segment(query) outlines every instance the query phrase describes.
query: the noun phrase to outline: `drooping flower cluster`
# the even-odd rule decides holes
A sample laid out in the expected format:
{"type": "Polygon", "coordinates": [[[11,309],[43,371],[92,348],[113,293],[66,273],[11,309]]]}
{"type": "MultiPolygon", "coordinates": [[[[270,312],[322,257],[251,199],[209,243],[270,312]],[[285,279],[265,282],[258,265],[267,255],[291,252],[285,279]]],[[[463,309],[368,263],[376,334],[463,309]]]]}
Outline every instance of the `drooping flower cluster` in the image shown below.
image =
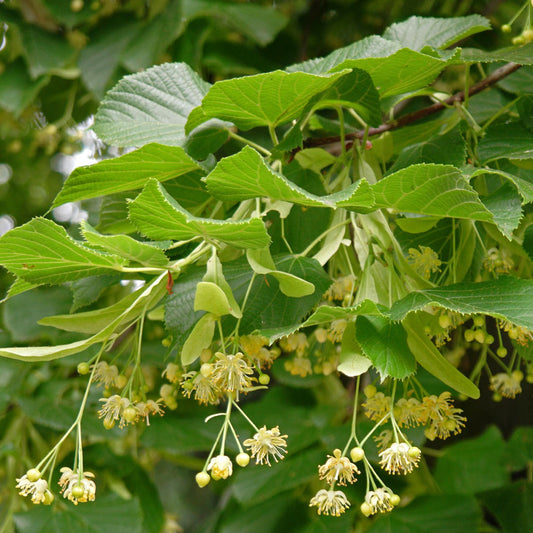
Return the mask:
{"type": "Polygon", "coordinates": [[[271,466],[270,460],[271,456],[276,461],[283,459],[286,452],[286,443],[287,435],[281,435],[278,425],[268,431],[264,425],[254,434],[253,438],[248,439],[243,442],[244,446],[248,447],[252,457],[256,459],[256,464],[267,464],[271,466]]]}
{"type": "Polygon", "coordinates": [[[61,488],[60,492],[62,493],[64,497],[75,504],[82,503],[95,500],[96,489],[96,485],[93,479],[95,475],[91,472],[78,472],[74,471],[68,467],[63,467],[59,470],[62,474],[58,482],[61,488]]]}

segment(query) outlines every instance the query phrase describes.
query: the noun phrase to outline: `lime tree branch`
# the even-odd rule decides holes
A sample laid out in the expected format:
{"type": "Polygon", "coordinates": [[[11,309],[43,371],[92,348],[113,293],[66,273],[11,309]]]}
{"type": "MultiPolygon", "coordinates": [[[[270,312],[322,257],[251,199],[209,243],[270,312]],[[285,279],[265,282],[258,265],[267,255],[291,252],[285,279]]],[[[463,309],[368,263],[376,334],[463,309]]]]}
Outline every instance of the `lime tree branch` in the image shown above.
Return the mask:
{"type": "MultiPolygon", "coordinates": [[[[461,91],[444,100],[413,112],[407,114],[395,120],[384,123],[377,127],[367,129],[366,134],[368,137],[377,135],[406,126],[456,104],[464,102],[466,97],[470,97],[490,87],[519,69],[522,65],[510,62],[499,68],[482,80],[471,86],[468,92],[461,91]]],[[[304,140],[304,148],[312,147],[340,142],[341,136],[328,136],[330,137],[312,138],[304,140]]],[[[365,130],[357,130],[359,131],[344,134],[345,141],[365,138],[365,130]]]]}

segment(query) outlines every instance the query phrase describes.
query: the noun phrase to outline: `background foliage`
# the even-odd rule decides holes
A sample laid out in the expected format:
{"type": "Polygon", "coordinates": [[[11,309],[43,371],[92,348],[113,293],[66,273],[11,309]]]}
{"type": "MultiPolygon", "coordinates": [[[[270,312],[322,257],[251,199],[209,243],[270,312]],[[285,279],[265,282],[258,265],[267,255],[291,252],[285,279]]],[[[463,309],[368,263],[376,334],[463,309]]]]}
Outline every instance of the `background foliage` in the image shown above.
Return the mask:
{"type": "MultiPolygon", "coordinates": [[[[126,220],[121,186],[105,190],[105,171],[117,171],[117,165],[162,158],[169,163],[156,177],[166,185],[166,171],[188,173],[191,187],[175,190],[184,209],[201,203],[206,191],[193,188],[202,169],[174,147],[148,143],[176,144],[175,130],[189,124],[189,132],[207,116],[231,121],[244,131],[264,123],[262,113],[246,117],[230,102],[219,112],[221,95],[210,93],[197,116],[187,117],[201,102],[211,82],[270,71],[327,54],[371,34],[381,35],[387,27],[412,15],[439,17],[483,14],[497,29],[511,18],[524,2],[467,0],[411,2],[324,0],[264,2],[209,1],[205,0],[107,1],[22,0],[0,4],[5,40],[0,56],[0,229],[2,233],[52,209],[49,216],[78,238],[80,218],[86,218],[103,233],[129,233],[132,221],[126,220]],[[166,76],[191,79],[190,101],[177,110],[167,131],[151,132],[141,120],[133,133],[122,128],[110,108],[103,108],[97,131],[108,143],[128,146],[127,134],[146,135],[143,151],[108,160],[109,168],[78,170],[71,177],[87,193],[60,191],[66,176],[80,162],[121,155],[117,149],[102,143],[79,127],[93,115],[105,94],[125,75],[168,62],[184,62],[191,68],[170,66],[166,76]],[[93,191],[114,196],[99,201],[93,191]]],[[[426,463],[409,478],[387,480],[409,504],[371,521],[362,518],[356,506],[340,518],[318,517],[308,509],[309,498],[319,487],[315,468],[349,431],[350,380],[333,375],[291,376],[280,360],[273,366],[273,387],[247,397],[247,414],[290,434],[288,458],[268,470],[250,467],[237,473],[230,484],[212,484],[200,491],[192,474],[200,469],[217,433],[203,418],[214,411],[179,398],[179,407],[143,428],[105,430],[96,415],[97,393],[92,394],[84,422],[85,462],[98,472],[99,492],[94,504],[75,507],[58,502],[52,507],[27,507],[14,489],[14,480],[50,447],[75,419],[85,382],[77,376],[76,365],[96,351],[90,346],[88,352],[46,363],[31,364],[0,359],[0,531],[51,531],[132,532],[188,531],[245,532],[396,531],[489,531],[522,532],[533,528],[531,469],[533,458],[531,387],[528,383],[519,399],[493,403],[485,377],[480,380],[481,400],[462,403],[469,421],[461,437],[442,446],[429,442],[426,463]]],[[[477,124],[484,124],[518,94],[527,93],[515,111],[513,126],[495,123],[476,148],[481,164],[499,161],[495,169],[513,176],[472,213],[470,204],[467,218],[495,223],[508,236],[531,215],[527,203],[533,199],[531,167],[531,67],[525,67],[501,81],[496,89],[472,99],[469,109],[477,124]]],[[[41,318],[111,305],[129,291],[108,268],[108,258],[86,257],[88,279],[77,279],[68,264],[70,286],[43,286],[10,299],[2,306],[1,346],[60,345],[79,341],[81,335],[37,323],[41,318]]],[[[428,141],[431,121],[395,132],[393,162],[373,192],[378,205],[402,210],[401,198],[382,183],[411,164],[427,162],[460,166],[465,156],[461,134],[467,129],[464,118],[459,127],[428,141]]],[[[167,298],[165,321],[172,334],[170,341],[160,322],[147,320],[143,357],[156,384],[170,349],[180,346],[200,315],[193,310],[194,292],[206,269],[197,267],[180,276],[180,291],[167,298]]],[[[394,321],[429,302],[457,312],[495,314],[505,307],[507,318],[533,330],[531,307],[514,306],[507,296],[512,291],[531,301],[525,287],[487,286],[477,305],[441,286],[395,302],[389,315],[394,321]]],[[[311,170],[288,178],[306,190],[284,190],[280,197],[305,206],[287,218],[285,236],[297,254],[314,241],[327,217],[319,204],[325,192],[311,170]]],[[[411,200],[427,218],[428,231],[422,234],[410,231],[408,218],[395,234],[404,249],[441,242],[450,234],[450,219],[436,220],[472,200],[466,188],[429,213],[426,192],[411,200]]],[[[282,314],[268,315],[261,304],[284,296],[257,281],[242,328],[252,332],[260,317],[262,327],[292,329],[318,301],[292,301],[282,314]]],[[[412,90],[413,71],[406,79],[388,63],[376,95],[372,84],[356,98],[363,118],[373,127],[381,123],[379,102],[412,90]]],[[[250,151],[244,160],[210,174],[208,191],[222,200],[253,197],[266,187],[259,177],[248,197],[236,168],[259,168],[250,151]]],[[[274,108],[266,121],[274,126],[298,118],[309,97],[328,87],[314,88],[303,75],[291,88],[280,78],[279,94],[295,106],[281,121],[274,108]]],[[[143,205],[161,205],[161,221],[168,208],[155,181],[135,202],[133,222],[155,241],[169,239],[162,225],[143,220],[143,205]]],[[[510,36],[497,31],[483,32],[460,44],[466,48],[492,50],[508,47],[525,22],[520,20],[510,36]]],[[[309,263],[276,256],[277,267],[315,283],[318,298],[330,282],[309,263]]],[[[450,94],[465,88],[465,66],[452,64],[436,81],[437,90],[450,94]]],[[[221,145],[220,131],[214,128],[187,146],[188,155],[201,160],[221,145]]],[[[223,269],[238,302],[242,300],[250,274],[246,262],[223,269]]],[[[458,262],[460,279],[474,281],[473,269],[460,273],[461,264],[479,265],[482,259],[474,245],[465,247],[458,262]]],[[[39,218],[30,227],[41,243],[59,238],[56,230],[39,218]]],[[[339,132],[334,115],[325,115],[312,126],[322,136],[339,132]]],[[[365,343],[364,329],[381,328],[382,314],[365,309],[360,342],[365,343]]],[[[433,28],[424,26],[417,34],[405,36],[412,48],[431,41],[433,28]]],[[[401,379],[410,367],[390,368],[375,349],[375,367],[401,379]]],[[[445,68],[431,58],[419,68],[429,81],[445,68]]],[[[443,178],[423,168],[415,178],[422,184],[437,179],[459,180],[452,171],[443,178]]],[[[427,389],[437,394],[445,389],[431,375],[418,372],[427,389]]],[[[279,216],[272,214],[275,255],[287,252],[277,235],[279,216]]],[[[261,229],[248,227],[248,243],[263,243],[261,229]]],[[[325,73],[331,64],[309,63],[307,72],[325,73]]],[[[161,249],[143,250],[147,264],[154,264],[161,249]]],[[[253,130],[249,137],[259,144],[269,143],[264,132],[253,130]]],[[[217,154],[232,155],[240,146],[231,140],[217,154]]],[[[415,111],[425,104],[415,99],[404,104],[403,112],[415,111]]],[[[531,232],[525,230],[524,249],[532,256],[531,232]]],[[[362,487],[348,488],[351,499],[362,500],[362,487]]],[[[138,175],[127,178],[144,184],[147,175],[139,164],[138,175]]],[[[305,324],[315,325],[332,319],[313,315],[305,324]]],[[[17,274],[15,261],[3,256],[1,261],[17,274]]],[[[6,292],[14,277],[4,272],[2,282],[6,292]]],[[[63,452],[69,461],[75,445],[71,441],[63,452]]],[[[356,72],[358,88],[367,80],[361,70],[356,72]]],[[[460,228],[465,243],[470,239],[466,223],[460,228]]],[[[86,240],[92,235],[89,224],[83,229],[86,240]]],[[[414,433],[412,439],[421,446],[423,437],[414,433]]],[[[365,345],[365,353],[371,357],[374,346],[365,345]]],[[[504,53],[491,59],[512,60],[504,53]]],[[[345,88],[335,85],[337,99],[345,88]]],[[[158,81],[146,72],[150,85],[158,81]]],[[[483,238],[504,239],[490,233],[483,238]]]]}

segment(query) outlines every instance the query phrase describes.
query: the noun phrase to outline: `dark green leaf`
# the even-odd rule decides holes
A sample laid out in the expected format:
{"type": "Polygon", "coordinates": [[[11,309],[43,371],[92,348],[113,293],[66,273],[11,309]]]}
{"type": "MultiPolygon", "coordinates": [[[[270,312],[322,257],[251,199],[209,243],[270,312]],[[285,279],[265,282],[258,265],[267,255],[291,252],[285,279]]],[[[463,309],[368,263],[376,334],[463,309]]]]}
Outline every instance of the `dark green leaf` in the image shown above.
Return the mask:
{"type": "Polygon", "coordinates": [[[403,379],[414,373],[416,366],[415,359],[407,344],[407,336],[401,324],[391,323],[388,319],[378,316],[359,316],[356,324],[357,332],[357,339],[365,356],[371,360],[383,379],[388,376],[398,379],[403,379]]]}
{"type": "Polygon", "coordinates": [[[478,155],[482,163],[486,163],[495,160],[503,158],[516,159],[533,159],[533,133],[525,128],[520,121],[512,123],[491,125],[487,130],[486,135],[479,140],[478,148],[478,155]]]}

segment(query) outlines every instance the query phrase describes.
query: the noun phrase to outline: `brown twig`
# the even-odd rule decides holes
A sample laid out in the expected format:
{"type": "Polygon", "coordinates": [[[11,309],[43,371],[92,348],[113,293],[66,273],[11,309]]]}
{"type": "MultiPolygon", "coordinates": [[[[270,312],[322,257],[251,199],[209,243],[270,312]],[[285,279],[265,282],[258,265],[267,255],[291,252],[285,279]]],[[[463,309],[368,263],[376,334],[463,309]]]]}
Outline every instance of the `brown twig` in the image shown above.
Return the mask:
{"type": "MultiPolygon", "coordinates": [[[[416,111],[407,114],[397,119],[374,128],[369,128],[367,135],[368,137],[377,135],[406,126],[414,122],[438,112],[457,103],[462,103],[465,99],[465,92],[461,91],[442,101],[416,111]]],[[[468,92],[468,96],[470,97],[488,88],[519,69],[521,65],[510,62],[496,70],[491,74],[471,87],[468,92]]],[[[319,146],[339,142],[340,136],[329,136],[331,137],[313,138],[309,138],[304,141],[304,148],[319,146]]],[[[357,139],[362,139],[365,135],[365,129],[345,134],[346,141],[357,139]]]]}

